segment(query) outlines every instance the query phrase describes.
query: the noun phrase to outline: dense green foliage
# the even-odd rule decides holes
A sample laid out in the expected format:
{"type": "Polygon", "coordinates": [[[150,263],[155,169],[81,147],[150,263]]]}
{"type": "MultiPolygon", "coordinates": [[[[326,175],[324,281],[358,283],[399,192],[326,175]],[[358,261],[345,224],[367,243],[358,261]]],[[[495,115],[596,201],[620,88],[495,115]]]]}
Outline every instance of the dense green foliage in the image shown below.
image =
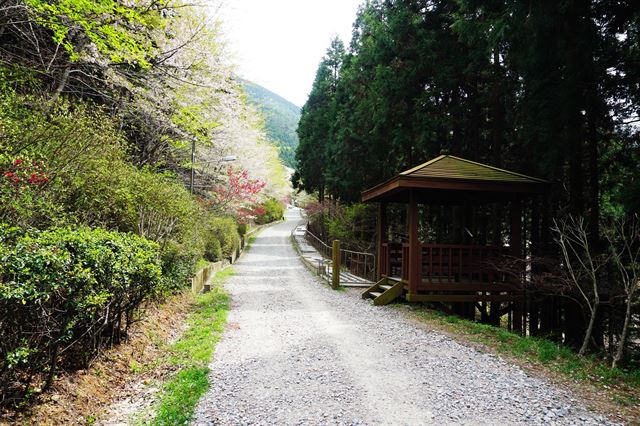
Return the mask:
{"type": "Polygon", "coordinates": [[[548,5],[525,2],[481,2],[469,0],[427,1],[372,0],[363,5],[358,13],[349,50],[346,54],[334,40],[319,68],[312,91],[302,113],[299,129],[300,145],[297,153],[301,187],[320,192],[324,187],[334,197],[349,201],[359,200],[360,191],[448,150],[451,154],[560,181],[552,203],[567,202],[572,212],[584,213],[588,202],[590,214],[596,219],[602,203],[606,209],[638,211],[638,155],[637,128],[624,124],[637,118],[637,57],[639,14],[632,2],[589,1],[565,1],[548,5]],[[610,179],[611,173],[625,179],[624,190],[617,179],[610,179]]]}
{"type": "Polygon", "coordinates": [[[285,207],[283,203],[274,198],[269,198],[263,202],[258,209],[259,213],[255,219],[256,223],[261,224],[265,224],[284,219],[284,215],[285,207]]]}
{"type": "MultiPolygon", "coordinates": [[[[338,39],[334,39],[318,69],[309,98],[303,107],[297,131],[300,139],[300,144],[296,153],[296,159],[299,164],[293,178],[293,185],[310,193],[316,191],[319,195],[319,201],[323,200],[329,181],[335,179],[329,174],[337,165],[328,163],[338,159],[331,151],[338,145],[331,142],[333,137],[332,132],[335,125],[332,121],[337,112],[336,95],[339,71],[345,54],[343,43],[338,39]]],[[[362,161],[358,161],[349,165],[350,169],[362,161]]]]}
{"type": "Polygon", "coordinates": [[[0,323],[0,332],[3,337],[0,342],[0,381],[4,398],[19,398],[26,392],[29,385],[38,387],[53,380],[57,365],[83,364],[105,343],[118,341],[134,319],[136,310],[144,301],[163,294],[172,283],[163,278],[158,245],[139,236],[88,228],[52,228],[45,231],[24,233],[20,228],[0,227],[0,309],[3,313],[0,323]]]}
{"type": "Polygon", "coordinates": [[[321,203],[317,202],[311,202],[306,207],[309,222],[308,226],[312,233],[325,241],[340,240],[343,247],[352,250],[371,253],[375,253],[374,234],[376,215],[375,206],[369,204],[357,203],[346,205],[326,201],[321,203]]]}
{"type": "MultiPolygon", "coordinates": [[[[524,202],[525,251],[526,257],[552,259],[552,263],[531,266],[546,286],[536,283],[536,292],[527,308],[533,312],[528,322],[532,334],[543,333],[575,346],[587,335],[585,319],[592,317],[587,299],[599,297],[608,304],[599,314],[592,349],[611,351],[622,340],[626,305],[637,305],[637,298],[623,287],[625,273],[636,270],[637,260],[627,253],[619,271],[609,265],[598,273],[599,290],[588,289],[584,297],[574,284],[566,287],[567,268],[551,232],[553,220],[567,216],[582,217],[587,225],[586,252],[595,259],[609,256],[611,247],[603,232],[615,218],[626,218],[629,225],[640,209],[640,129],[637,125],[640,110],[638,60],[640,40],[640,10],[634,1],[576,0],[549,2],[453,0],[370,0],[361,5],[354,25],[350,46],[345,52],[339,40],[333,40],[317,71],[315,81],[299,122],[298,168],[292,182],[299,188],[317,193],[318,198],[351,203],[360,201],[361,192],[444,152],[554,181],[546,196],[524,202]]],[[[509,222],[504,205],[460,202],[457,206],[430,205],[422,207],[420,234],[424,241],[502,245],[508,237],[509,222]]],[[[398,242],[406,240],[405,211],[391,205],[389,237],[398,242]]],[[[627,236],[635,251],[637,235],[627,236]]],[[[325,233],[330,227],[324,220],[325,233]]]]}
{"type": "Polygon", "coordinates": [[[295,152],[299,143],[296,129],[300,116],[300,108],[285,99],[263,87],[243,79],[242,84],[248,96],[249,102],[255,106],[264,116],[267,135],[275,144],[279,149],[279,156],[287,167],[295,168],[295,152]]]}
{"type": "Polygon", "coordinates": [[[0,224],[3,233],[0,243],[0,307],[13,317],[0,319],[3,341],[0,347],[0,404],[19,405],[21,398],[45,389],[55,375],[56,367],[82,367],[105,344],[117,343],[146,301],[184,289],[197,266],[231,257],[239,249],[239,208],[214,211],[211,206],[214,186],[225,187],[217,165],[223,156],[235,155],[237,171],[262,178],[275,177],[264,189],[270,195],[283,194],[284,173],[274,148],[268,144],[255,111],[246,104],[241,87],[222,58],[216,23],[208,21],[204,10],[180,1],[150,0],[89,2],[77,0],[8,0],[0,5],[0,224]],[[196,141],[195,187],[190,191],[192,141],[196,141]]]}

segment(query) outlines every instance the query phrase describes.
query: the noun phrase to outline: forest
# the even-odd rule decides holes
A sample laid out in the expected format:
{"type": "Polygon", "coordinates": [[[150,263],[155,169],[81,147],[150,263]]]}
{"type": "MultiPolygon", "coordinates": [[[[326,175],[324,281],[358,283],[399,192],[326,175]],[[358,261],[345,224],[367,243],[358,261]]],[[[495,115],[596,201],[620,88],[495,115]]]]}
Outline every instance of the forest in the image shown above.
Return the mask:
{"type": "MultiPolygon", "coordinates": [[[[553,183],[547,195],[528,204],[523,220],[532,231],[526,236],[527,284],[529,289],[527,334],[546,337],[574,347],[582,353],[602,354],[615,366],[638,358],[640,283],[640,238],[638,216],[640,207],[640,9],[635,1],[573,0],[554,2],[449,0],[369,0],[359,8],[349,46],[335,37],[318,66],[312,91],[303,109],[298,129],[300,144],[296,153],[298,168],[292,180],[295,187],[317,195],[319,203],[310,208],[316,232],[324,237],[341,239],[359,250],[374,251],[375,208],[359,203],[362,191],[444,153],[546,179],[553,183]]],[[[475,240],[503,242],[509,220],[497,205],[474,209],[475,240]]],[[[447,218],[454,214],[450,208],[430,208],[430,222],[420,222],[423,241],[446,236],[447,218]]],[[[392,229],[404,229],[404,206],[391,207],[392,229]]],[[[401,232],[390,238],[404,241],[401,232]]]]}
{"type": "Polygon", "coordinates": [[[249,104],[227,58],[214,7],[198,6],[177,0],[86,1],[1,0],[0,7],[0,313],[0,407],[16,407],[49,387],[60,371],[84,368],[106,347],[124,340],[130,325],[139,320],[142,308],[184,290],[194,272],[208,263],[233,257],[250,223],[265,223],[281,218],[288,191],[287,174],[265,132],[261,115],[249,104]]]}

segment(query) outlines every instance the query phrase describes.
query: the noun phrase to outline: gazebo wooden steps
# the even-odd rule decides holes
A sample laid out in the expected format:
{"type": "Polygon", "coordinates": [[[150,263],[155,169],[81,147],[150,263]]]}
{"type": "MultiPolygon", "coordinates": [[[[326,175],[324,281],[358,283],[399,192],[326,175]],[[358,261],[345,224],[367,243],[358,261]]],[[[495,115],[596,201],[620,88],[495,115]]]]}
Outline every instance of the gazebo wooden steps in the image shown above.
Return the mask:
{"type": "Polygon", "coordinates": [[[373,304],[377,306],[390,303],[403,295],[404,287],[404,283],[400,280],[394,280],[385,276],[384,278],[365,290],[362,294],[362,299],[373,298],[373,304]]]}

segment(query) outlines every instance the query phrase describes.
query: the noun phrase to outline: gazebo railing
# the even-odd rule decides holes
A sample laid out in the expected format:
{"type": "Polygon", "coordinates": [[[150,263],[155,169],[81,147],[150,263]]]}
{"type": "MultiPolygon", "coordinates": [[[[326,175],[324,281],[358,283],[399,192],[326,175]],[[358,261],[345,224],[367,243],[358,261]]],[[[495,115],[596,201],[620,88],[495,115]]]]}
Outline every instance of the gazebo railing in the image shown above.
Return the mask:
{"type": "MultiPolygon", "coordinates": [[[[468,282],[484,282],[491,283],[504,281],[505,277],[496,267],[501,257],[509,253],[507,248],[487,246],[442,244],[421,244],[420,257],[422,283],[437,284],[468,282]]],[[[382,246],[380,271],[382,275],[399,277],[404,280],[408,280],[408,272],[409,244],[385,243],[382,246]]]]}

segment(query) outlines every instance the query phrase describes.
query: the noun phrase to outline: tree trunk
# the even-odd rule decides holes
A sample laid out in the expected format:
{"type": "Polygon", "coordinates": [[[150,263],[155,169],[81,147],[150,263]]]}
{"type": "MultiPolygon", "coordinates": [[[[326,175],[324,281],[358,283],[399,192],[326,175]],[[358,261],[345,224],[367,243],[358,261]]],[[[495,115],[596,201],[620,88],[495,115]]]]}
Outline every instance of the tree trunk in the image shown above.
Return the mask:
{"type": "Polygon", "coordinates": [[[612,363],[612,368],[616,368],[618,364],[621,360],[623,355],[627,337],[628,331],[629,326],[631,318],[632,299],[631,295],[627,297],[625,316],[624,322],[620,339],[617,350],[613,358],[612,363]]]}
{"type": "Polygon", "coordinates": [[[52,96],[50,101],[50,105],[53,105],[57,100],[63,92],[69,77],[71,69],[68,65],[64,70],[61,78],[58,85],[55,90],[52,96]]]}
{"type": "Polygon", "coordinates": [[[596,300],[593,307],[590,311],[590,318],[589,323],[587,327],[582,345],[578,353],[580,355],[584,355],[587,351],[593,330],[599,304],[599,300],[596,300]]]}
{"type": "Polygon", "coordinates": [[[600,217],[599,188],[598,150],[598,135],[594,108],[590,107],[588,119],[588,140],[589,162],[589,232],[592,246],[599,250],[600,248],[600,231],[599,227],[600,217]]]}

